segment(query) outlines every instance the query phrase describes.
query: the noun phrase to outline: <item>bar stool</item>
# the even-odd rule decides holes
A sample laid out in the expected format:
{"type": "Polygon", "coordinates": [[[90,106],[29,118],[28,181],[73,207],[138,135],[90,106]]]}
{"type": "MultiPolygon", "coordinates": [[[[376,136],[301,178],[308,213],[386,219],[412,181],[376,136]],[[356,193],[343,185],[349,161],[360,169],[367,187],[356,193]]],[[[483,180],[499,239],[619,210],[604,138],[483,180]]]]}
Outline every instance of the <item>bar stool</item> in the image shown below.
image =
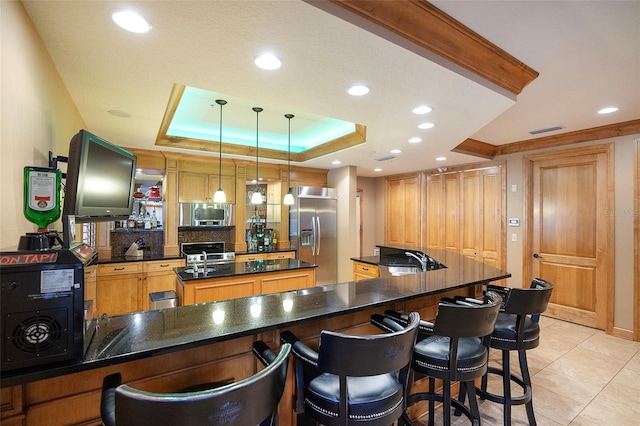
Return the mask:
{"type": "Polygon", "coordinates": [[[264,369],[245,379],[216,388],[184,393],[155,393],[138,390],[130,386],[121,384],[121,374],[117,373],[104,377],[101,404],[101,416],[104,426],[138,426],[147,425],[162,426],[211,424],[216,425],[277,425],[277,407],[284,389],[291,346],[286,344],[282,346],[278,355],[271,353],[263,342],[255,342],[253,348],[254,353],[261,360],[272,360],[264,369]]]}
{"type": "MultiPolygon", "coordinates": [[[[417,342],[414,349],[412,369],[418,378],[428,377],[429,388],[427,392],[412,393],[408,399],[408,406],[424,400],[429,401],[429,426],[434,424],[436,401],[443,403],[443,421],[445,425],[451,425],[451,406],[456,407],[455,415],[463,414],[471,420],[474,425],[480,425],[480,416],[476,398],[474,380],[485,375],[487,367],[490,337],[503,299],[496,293],[490,291],[485,293],[482,300],[455,298],[443,298],[439,303],[435,321],[433,323],[421,321],[417,342]],[[460,382],[462,400],[454,399],[451,394],[451,383],[456,381],[460,382]],[[437,393],[435,387],[435,379],[442,379],[442,393],[437,393]],[[464,396],[469,393],[469,407],[464,405],[464,396]]],[[[402,324],[406,322],[406,316],[393,311],[386,311],[384,316],[402,324]]],[[[405,411],[402,418],[404,424],[414,425],[405,411]]]]}
{"type": "Polygon", "coordinates": [[[292,344],[295,368],[297,425],[301,425],[313,421],[327,426],[342,425],[388,426],[400,418],[405,409],[412,351],[417,336],[419,317],[418,313],[410,313],[406,327],[395,325],[393,332],[378,335],[354,336],[328,331],[321,331],[319,350],[315,352],[287,330],[281,334],[282,342],[292,344]]]}
{"type": "Polygon", "coordinates": [[[526,351],[539,345],[540,328],[538,323],[540,314],[546,310],[553,288],[552,284],[540,278],[534,278],[529,288],[511,288],[488,285],[486,290],[500,293],[503,297],[503,303],[491,339],[491,347],[502,351],[502,368],[490,367],[482,380],[480,389],[477,389],[477,396],[504,405],[504,425],[511,425],[511,409],[513,405],[525,405],[528,419],[530,425],[536,425],[532,402],[532,393],[531,380],[529,372],[526,351]],[[487,391],[488,373],[501,376],[503,383],[502,396],[487,391]],[[521,377],[511,374],[509,353],[517,350],[521,377]],[[522,395],[515,396],[511,395],[511,384],[513,380],[523,391],[522,395]]]}

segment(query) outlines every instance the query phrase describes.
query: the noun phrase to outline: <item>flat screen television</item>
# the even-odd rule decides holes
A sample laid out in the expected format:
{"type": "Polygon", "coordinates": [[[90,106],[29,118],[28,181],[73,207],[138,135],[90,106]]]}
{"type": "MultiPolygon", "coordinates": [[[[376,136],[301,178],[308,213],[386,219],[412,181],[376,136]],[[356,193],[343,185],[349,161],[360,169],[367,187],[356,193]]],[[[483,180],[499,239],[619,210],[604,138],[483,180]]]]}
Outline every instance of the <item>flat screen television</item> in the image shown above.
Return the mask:
{"type": "Polygon", "coordinates": [[[76,222],[82,222],[119,220],[127,217],[131,214],[133,207],[133,197],[136,168],[136,156],[130,152],[118,146],[112,144],[83,129],[73,136],[70,143],[66,176],[66,186],[63,211],[64,216],[74,215],[76,222]]]}

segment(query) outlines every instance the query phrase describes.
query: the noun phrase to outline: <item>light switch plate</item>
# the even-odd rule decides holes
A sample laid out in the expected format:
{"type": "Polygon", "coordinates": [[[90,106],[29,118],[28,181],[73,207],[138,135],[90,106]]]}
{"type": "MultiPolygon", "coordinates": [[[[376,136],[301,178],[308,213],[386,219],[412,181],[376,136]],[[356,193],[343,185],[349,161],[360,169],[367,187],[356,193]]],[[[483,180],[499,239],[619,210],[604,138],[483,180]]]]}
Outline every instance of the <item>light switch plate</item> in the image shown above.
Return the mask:
{"type": "Polygon", "coordinates": [[[512,227],[520,227],[519,218],[509,218],[508,221],[509,226],[512,227]]]}

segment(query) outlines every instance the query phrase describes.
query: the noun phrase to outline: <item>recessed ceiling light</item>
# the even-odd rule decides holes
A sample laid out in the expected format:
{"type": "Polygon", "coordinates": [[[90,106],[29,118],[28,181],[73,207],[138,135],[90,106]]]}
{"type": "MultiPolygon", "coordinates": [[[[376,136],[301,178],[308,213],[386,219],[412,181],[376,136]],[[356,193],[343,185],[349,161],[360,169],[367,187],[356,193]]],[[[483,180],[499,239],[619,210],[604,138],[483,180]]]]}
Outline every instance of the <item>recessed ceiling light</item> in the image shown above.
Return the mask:
{"type": "Polygon", "coordinates": [[[380,168],[375,168],[374,171],[376,172],[380,172],[383,170],[380,168]]]}
{"type": "Polygon", "coordinates": [[[619,110],[619,108],[617,107],[607,107],[598,111],[598,114],[607,114],[615,112],[619,110]]]}
{"type": "Polygon", "coordinates": [[[255,57],[254,62],[259,68],[267,70],[274,70],[280,68],[283,62],[278,57],[271,53],[265,53],[255,57]]]}
{"type": "Polygon", "coordinates": [[[362,96],[367,94],[370,92],[370,88],[368,86],[361,84],[350,86],[347,92],[351,95],[354,96],[362,96]]]}
{"type": "Polygon", "coordinates": [[[391,152],[389,153],[397,154],[402,153],[402,150],[398,149],[393,149],[389,151],[391,152]]]}
{"type": "Polygon", "coordinates": [[[421,129],[429,129],[434,127],[435,125],[435,124],[430,122],[426,122],[418,125],[418,128],[421,129]]]}
{"type": "Polygon", "coordinates": [[[443,161],[447,160],[447,158],[442,156],[440,157],[438,157],[434,160],[439,161],[443,161]]]}
{"type": "Polygon", "coordinates": [[[150,31],[152,27],[150,23],[146,18],[134,11],[130,10],[114,10],[111,15],[113,21],[120,27],[128,31],[135,33],[146,33],[150,31]]]}
{"type": "Polygon", "coordinates": [[[414,108],[412,111],[414,114],[421,115],[426,114],[432,111],[432,108],[428,106],[424,105],[414,108]]]}
{"type": "Polygon", "coordinates": [[[408,140],[409,143],[418,143],[422,142],[422,139],[418,137],[413,137],[408,140]]]}
{"type": "Polygon", "coordinates": [[[339,160],[335,160],[330,164],[337,165],[341,164],[341,161],[339,160]]]}

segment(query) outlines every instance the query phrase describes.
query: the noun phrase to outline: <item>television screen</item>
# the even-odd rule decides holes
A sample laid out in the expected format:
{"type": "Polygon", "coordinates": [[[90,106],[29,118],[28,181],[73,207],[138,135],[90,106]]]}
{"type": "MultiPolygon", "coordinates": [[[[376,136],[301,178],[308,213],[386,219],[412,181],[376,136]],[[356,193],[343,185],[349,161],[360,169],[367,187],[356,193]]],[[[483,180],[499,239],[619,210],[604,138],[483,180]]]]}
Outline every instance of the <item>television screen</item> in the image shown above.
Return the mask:
{"type": "Polygon", "coordinates": [[[100,221],[121,219],[130,215],[133,207],[133,196],[136,165],[136,159],[135,155],[92,134],[85,130],[80,130],[71,140],[69,150],[65,196],[63,214],[76,216],[76,221],[100,221]]]}

